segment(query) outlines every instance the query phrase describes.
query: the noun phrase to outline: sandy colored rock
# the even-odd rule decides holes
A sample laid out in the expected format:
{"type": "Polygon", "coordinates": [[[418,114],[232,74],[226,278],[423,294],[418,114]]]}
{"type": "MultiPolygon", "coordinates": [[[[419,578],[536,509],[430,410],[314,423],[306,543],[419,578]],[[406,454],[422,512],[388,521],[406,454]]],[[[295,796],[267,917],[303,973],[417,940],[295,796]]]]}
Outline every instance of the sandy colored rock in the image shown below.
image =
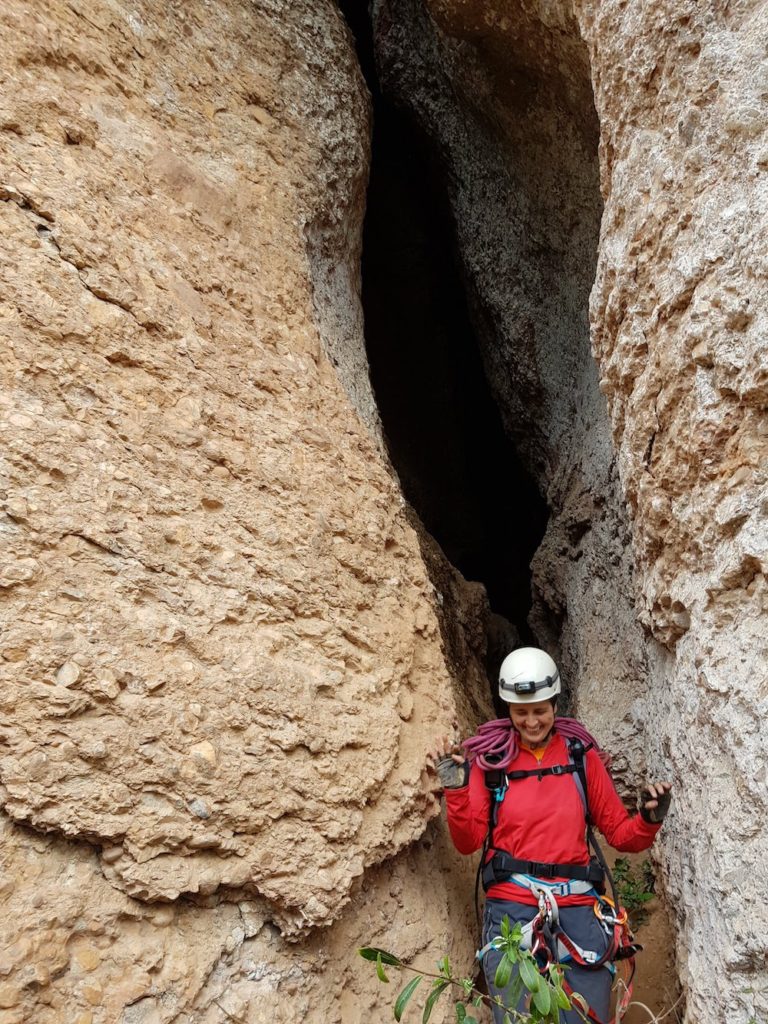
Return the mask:
{"type": "Polygon", "coordinates": [[[14,878],[13,890],[0,896],[5,927],[0,1007],[4,1024],[33,1020],[38,1024],[58,1024],[62,1021],[178,1021],[225,1024],[228,1013],[247,1021],[273,1020],[288,1024],[300,1019],[357,1024],[391,1015],[391,993],[355,953],[356,947],[369,942],[393,949],[429,969],[446,950],[460,963],[467,955],[463,934],[471,929],[474,912],[471,907],[472,867],[457,861],[444,828],[431,826],[414,848],[355,882],[349,903],[332,927],[302,933],[299,942],[286,942],[271,922],[269,904],[261,898],[209,904],[184,901],[156,906],[129,898],[103,880],[96,854],[86,846],[34,835],[3,819],[0,823],[0,863],[4,879],[14,878]],[[423,899],[423,880],[428,875],[434,878],[429,901],[423,899]]]}
{"type": "MultiPolygon", "coordinates": [[[[305,235],[319,222],[336,261],[355,266],[366,168],[368,106],[342,24],[330,5],[283,18],[233,5],[210,11],[192,6],[168,18],[149,5],[133,13],[53,5],[38,25],[13,6],[5,10],[8,71],[22,76],[4,115],[19,127],[8,134],[3,175],[3,321],[7,339],[3,402],[9,510],[6,517],[9,647],[26,652],[7,677],[2,775],[5,810],[16,820],[123,849],[105,868],[112,882],[140,899],[166,899],[223,886],[251,886],[283,909],[286,927],[335,918],[357,874],[420,835],[429,813],[420,778],[424,741],[406,738],[398,708],[406,691],[443,675],[431,589],[394,485],[322,352],[305,235]],[[271,118],[250,116],[255,97],[271,118]]],[[[420,728],[450,713],[438,687],[435,701],[418,701],[420,728]]]]}
{"type": "MultiPolygon", "coordinates": [[[[361,337],[359,254],[368,154],[369,106],[347,31],[331,2],[156,5],[52,3],[34,14],[14,0],[3,7],[0,190],[0,280],[2,481],[0,777],[5,945],[0,962],[0,1024],[255,1020],[366,1022],[389,1013],[390,996],[351,954],[367,940],[429,962],[444,951],[471,962],[470,866],[450,852],[422,766],[432,735],[487,715],[482,671],[490,617],[481,588],[465,585],[411,524],[382,452],[361,337]]],[[[533,567],[536,630],[560,657],[578,713],[616,750],[619,782],[672,772],[678,791],[660,850],[660,869],[676,922],[687,1024],[765,1016],[765,792],[766,430],[764,203],[766,155],[764,12],[762,5],[595,2],[380,0],[374,6],[381,82],[414,112],[448,169],[459,248],[491,389],[553,513],[533,567]]]]}
{"type": "MultiPolygon", "coordinates": [[[[398,488],[382,456],[360,342],[359,249],[368,153],[369,105],[347,31],[333,4],[80,5],[61,2],[32,17],[20,3],[3,7],[2,160],[0,164],[0,327],[2,331],[3,584],[0,793],[11,949],[27,948],[3,978],[4,1022],[226,1020],[225,1008],[262,1020],[362,1020],[383,999],[353,946],[375,938],[432,959],[450,945],[468,964],[473,944],[467,904],[472,879],[451,880],[457,860],[426,826],[439,812],[423,763],[433,736],[452,728],[457,665],[446,663],[436,598],[398,488]],[[426,909],[422,891],[435,842],[449,874],[438,874],[426,909]]],[[[473,616],[464,643],[482,657],[481,597],[475,594],[473,616]]]]}
{"type": "Polygon", "coordinates": [[[582,6],[580,17],[596,74],[595,99],[601,122],[602,188],[606,201],[598,273],[591,304],[592,333],[626,496],[632,512],[643,621],[667,650],[653,658],[648,715],[656,760],[670,763],[680,791],[664,850],[671,902],[678,912],[683,979],[688,993],[688,1020],[703,1022],[764,1017],[768,1011],[764,936],[768,921],[763,895],[768,886],[764,829],[766,740],[760,725],[768,712],[765,568],[768,453],[766,424],[765,180],[761,169],[768,121],[756,113],[755,92],[768,67],[764,51],[765,9],[755,4],[737,10],[640,5],[629,12],[612,3],[582,6]]]}

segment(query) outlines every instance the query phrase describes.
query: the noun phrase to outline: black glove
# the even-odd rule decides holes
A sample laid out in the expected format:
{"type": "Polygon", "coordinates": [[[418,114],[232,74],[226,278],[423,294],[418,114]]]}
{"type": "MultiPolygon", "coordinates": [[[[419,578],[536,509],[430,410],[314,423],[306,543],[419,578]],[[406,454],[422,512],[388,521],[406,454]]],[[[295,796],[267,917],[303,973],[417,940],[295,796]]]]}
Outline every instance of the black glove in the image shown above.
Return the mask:
{"type": "Polygon", "coordinates": [[[654,797],[648,789],[643,789],[640,796],[640,815],[645,822],[651,824],[660,824],[664,819],[670,807],[672,796],[671,790],[667,790],[660,795],[654,797]],[[646,808],[645,803],[654,799],[658,802],[656,808],[646,808]]]}
{"type": "Polygon", "coordinates": [[[467,761],[458,763],[450,756],[446,756],[437,762],[435,768],[441,784],[444,789],[455,789],[462,788],[467,785],[469,776],[469,765],[467,761]]]}

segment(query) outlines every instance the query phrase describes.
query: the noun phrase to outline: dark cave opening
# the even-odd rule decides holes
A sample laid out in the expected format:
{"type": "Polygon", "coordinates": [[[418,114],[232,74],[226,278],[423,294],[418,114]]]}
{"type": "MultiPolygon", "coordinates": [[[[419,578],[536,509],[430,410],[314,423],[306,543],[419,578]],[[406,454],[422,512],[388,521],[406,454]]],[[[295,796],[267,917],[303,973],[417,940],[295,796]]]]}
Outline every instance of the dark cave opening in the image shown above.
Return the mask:
{"type": "Polygon", "coordinates": [[[453,219],[435,155],[409,114],[382,95],[376,79],[370,25],[364,5],[344,0],[339,4],[356,38],[359,57],[373,100],[372,160],[363,240],[362,285],[366,345],[372,383],[390,458],[399,476],[405,496],[427,530],[466,579],[484,583],[492,610],[514,624],[523,643],[536,641],[526,621],[531,607],[530,560],[543,538],[549,511],[531,475],[523,468],[488,385],[457,257],[453,219]]]}

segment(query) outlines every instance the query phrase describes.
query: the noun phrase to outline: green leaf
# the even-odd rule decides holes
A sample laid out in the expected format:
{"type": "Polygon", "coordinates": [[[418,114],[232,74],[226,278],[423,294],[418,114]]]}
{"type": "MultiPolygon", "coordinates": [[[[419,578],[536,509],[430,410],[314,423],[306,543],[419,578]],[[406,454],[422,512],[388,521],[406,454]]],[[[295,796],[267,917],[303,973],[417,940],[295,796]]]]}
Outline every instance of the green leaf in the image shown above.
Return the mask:
{"type": "Polygon", "coordinates": [[[378,962],[380,956],[381,963],[393,966],[403,966],[402,962],[392,954],[384,950],[374,947],[362,947],[357,950],[358,954],[364,959],[371,962],[378,962]]]}
{"type": "Polygon", "coordinates": [[[533,1002],[536,1007],[543,1016],[549,1013],[551,1004],[550,988],[545,984],[540,984],[539,988],[533,993],[533,1002]]]}
{"type": "Polygon", "coordinates": [[[478,1022],[476,1018],[471,1016],[466,1016],[464,1020],[464,1024],[478,1024],[478,1022]]]}
{"type": "Polygon", "coordinates": [[[396,1021],[400,1021],[405,1008],[416,988],[422,979],[421,976],[417,976],[407,983],[398,996],[394,1006],[394,1016],[396,1021]]]}
{"type": "Polygon", "coordinates": [[[523,992],[523,982],[519,973],[516,973],[512,981],[505,994],[505,998],[509,1006],[518,1006],[523,992]]]}
{"type": "Polygon", "coordinates": [[[389,983],[389,979],[384,970],[382,963],[382,957],[380,951],[377,956],[376,967],[377,975],[380,981],[387,983],[389,983]]]}
{"type": "Polygon", "coordinates": [[[551,984],[556,987],[561,984],[564,977],[565,967],[561,964],[552,962],[548,964],[546,969],[550,978],[551,984]]]}
{"type": "Polygon", "coordinates": [[[442,981],[436,980],[433,984],[432,989],[425,1003],[422,1019],[422,1024],[427,1024],[431,1015],[432,1011],[437,1000],[450,983],[446,980],[442,981]]]}
{"type": "Polygon", "coordinates": [[[481,995],[476,997],[473,1001],[474,1006],[479,1008],[483,1003],[483,996],[481,995]]]}
{"type": "Polygon", "coordinates": [[[455,1002],[455,1011],[457,1024],[464,1024],[466,1017],[466,1008],[463,1002],[455,1002]]]}
{"type": "Polygon", "coordinates": [[[502,990],[506,988],[510,981],[512,970],[512,964],[508,956],[504,954],[501,959],[496,970],[494,978],[494,986],[502,990]]]}
{"type": "Polygon", "coordinates": [[[446,955],[439,961],[438,965],[439,973],[447,978],[452,978],[452,973],[451,968],[448,956],[446,955]]]}
{"type": "Polygon", "coordinates": [[[521,959],[519,968],[521,977],[525,985],[531,992],[535,992],[539,989],[541,980],[539,973],[530,956],[525,956],[521,959]]]}
{"type": "Polygon", "coordinates": [[[501,922],[501,935],[504,939],[508,939],[510,935],[510,925],[508,916],[504,915],[501,922]]]}
{"type": "Polygon", "coordinates": [[[565,1010],[571,1009],[571,1002],[567,995],[561,987],[557,986],[555,989],[555,999],[557,1006],[565,1010]]]}

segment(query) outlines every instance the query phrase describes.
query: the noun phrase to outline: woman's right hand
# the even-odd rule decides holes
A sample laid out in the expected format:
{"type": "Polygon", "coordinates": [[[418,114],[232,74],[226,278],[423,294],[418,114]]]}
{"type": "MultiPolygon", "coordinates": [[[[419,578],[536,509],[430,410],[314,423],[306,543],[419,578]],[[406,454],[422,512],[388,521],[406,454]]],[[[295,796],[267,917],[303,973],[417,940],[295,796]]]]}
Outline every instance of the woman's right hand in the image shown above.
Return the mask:
{"type": "Polygon", "coordinates": [[[436,772],[443,788],[461,788],[467,784],[469,773],[469,765],[461,750],[459,742],[453,742],[446,736],[442,736],[437,740],[433,749],[428,752],[427,759],[428,768],[436,772]]]}

